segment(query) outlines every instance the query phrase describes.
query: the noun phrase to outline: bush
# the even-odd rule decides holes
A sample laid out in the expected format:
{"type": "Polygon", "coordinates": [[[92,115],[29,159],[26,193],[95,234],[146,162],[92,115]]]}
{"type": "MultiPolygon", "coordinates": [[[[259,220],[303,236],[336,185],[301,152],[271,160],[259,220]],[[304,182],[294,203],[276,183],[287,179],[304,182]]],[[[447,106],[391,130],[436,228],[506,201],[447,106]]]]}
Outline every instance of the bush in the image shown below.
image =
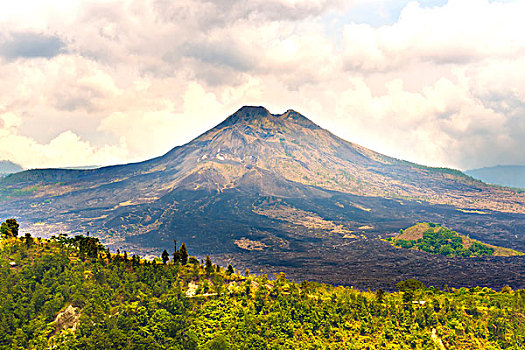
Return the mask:
{"type": "Polygon", "coordinates": [[[407,280],[399,282],[396,285],[399,291],[403,291],[404,292],[408,290],[415,291],[415,290],[426,289],[426,286],[421,281],[414,279],[407,279],[407,280]]]}

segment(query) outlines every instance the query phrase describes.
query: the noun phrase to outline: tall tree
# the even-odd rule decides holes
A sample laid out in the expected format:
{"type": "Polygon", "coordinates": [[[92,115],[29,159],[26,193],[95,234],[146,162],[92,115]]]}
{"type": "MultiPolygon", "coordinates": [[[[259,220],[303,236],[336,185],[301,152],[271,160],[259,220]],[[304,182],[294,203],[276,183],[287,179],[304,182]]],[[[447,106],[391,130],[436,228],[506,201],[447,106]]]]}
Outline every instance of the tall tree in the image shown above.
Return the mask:
{"type": "Polygon", "coordinates": [[[188,261],[188,254],[185,243],[183,242],[179,250],[179,258],[182,265],[186,265],[188,261]]]}
{"type": "Polygon", "coordinates": [[[180,260],[180,255],[178,250],[177,249],[177,243],[176,239],[173,240],[174,244],[173,261],[173,263],[178,263],[180,260]]]}
{"type": "Polygon", "coordinates": [[[19,225],[16,220],[17,219],[11,218],[13,219],[8,219],[0,225],[0,234],[1,234],[3,238],[7,238],[16,237],[18,236],[19,226],[19,225]]]}
{"type": "Polygon", "coordinates": [[[133,254],[132,257],[131,262],[132,260],[132,265],[135,266],[139,266],[140,264],[140,258],[137,254],[133,254]]]}
{"type": "Polygon", "coordinates": [[[19,225],[16,220],[17,219],[11,218],[13,219],[7,219],[6,222],[8,226],[9,227],[13,237],[17,237],[18,235],[19,229],[19,225]]]}
{"type": "Polygon", "coordinates": [[[384,297],[384,291],[380,288],[381,289],[377,289],[375,293],[376,299],[377,301],[381,303],[383,301],[384,297]]]}
{"type": "Polygon", "coordinates": [[[165,248],[161,255],[161,258],[163,262],[163,264],[166,264],[169,260],[169,255],[166,249],[165,248]]]}
{"type": "Polygon", "coordinates": [[[207,275],[210,275],[213,271],[214,270],[212,262],[208,254],[206,254],[205,266],[205,270],[207,275]]]}
{"type": "Polygon", "coordinates": [[[33,239],[30,233],[26,233],[24,237],[24,240],[27,248],[31,247],[33,243],[33,239]]]}
{"type": "Polygon", "coordinates": [[[94,237],[87,237],[80,235],[74,236],[74,244],[78,247],[79,251],[79,255],[83,260],[86,256],[90,258],[98,258],[98,253],[99,249],[103,250],[103,248],[98,239],[94,237]]]}

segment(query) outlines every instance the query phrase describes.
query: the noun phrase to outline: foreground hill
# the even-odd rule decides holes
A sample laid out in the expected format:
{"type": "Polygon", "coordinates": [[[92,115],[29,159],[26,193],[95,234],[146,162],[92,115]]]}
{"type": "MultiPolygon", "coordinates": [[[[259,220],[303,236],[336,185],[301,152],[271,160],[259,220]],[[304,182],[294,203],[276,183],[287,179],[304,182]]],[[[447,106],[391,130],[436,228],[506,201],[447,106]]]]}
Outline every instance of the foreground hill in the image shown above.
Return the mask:
{"type": "Polygon", "coordinates": [[[35,239],[28,235],[23,238],[0,239],[0,300],[0,349],[273,349],[408,349],[518,349],[525,340],[525,290],[513,291],[506,286],[501,292],[481,287],[445,291],[425,286],[414,280],[400,281],[397,293],[364,292],[351,288],[337,287],[304,281],[299,284],[288,281],[283,274],[270,281],[266,276],[240,275],[226,271],[208,261],[204,266],[194,259],[185,264],[171,260],[166,264],[152,263],[133,256],[111,254],[92,237],[55,237],[51,240],[35,239]]]}
{"type": "Polygon", "coordinates": [[[173,238],[185,241],[194,247],[196,254],[212,253],[215,260],[272,273],[282,271],[298,279],[311,279],[333,283],[392,288],[396,281],[416,276],[427,283],[442,285],[454,275],[457,286],[484,285],[500,288],[507,283],[515,288],[525,287],[525,259],[521,257],[503,258],[496,257],[451,261],[445,257],[429,257],[418,252],[402,252],[380,239],[421,221],[439,222],[482,242],[525,251],[525,194],[484,184],[455,170],[430,168],[385,156],[339,138],[293,110],[275,116],[262,107],[243,107],[220,124],[187,144],[173,149],[163,156],[145,162],[88,170],[49,169],[28,171],[9,176],[0,182],[1,199],[0,218],[17,217],[23,220],[21,227],[44,237],[56,231],[70,233],[90,231],[113,249],[120,248],[146,255],[170,246],[173,238]]]}
{"type": "Polygon", "coordinates": [[[396,246],[423,251],[433,254],[438,254],[451,257],[502,256],[512,256],[523,255],[523,253],[511,249],[490,245],[474,240],[469,237],[460,234],[438,224],[432,223],[420,223],[404,230],[400,230],[400,234],[393,238],[387,238],[396,246]]]}
{"type": "Polygon", "coordinates": [[[505,186],[520,188],[525,188],[525,166],[514,165],[512,166],[500,166],[488,167],[470,170],[466,171],[467,174],[484,182],[494,184],[505,186]]]}

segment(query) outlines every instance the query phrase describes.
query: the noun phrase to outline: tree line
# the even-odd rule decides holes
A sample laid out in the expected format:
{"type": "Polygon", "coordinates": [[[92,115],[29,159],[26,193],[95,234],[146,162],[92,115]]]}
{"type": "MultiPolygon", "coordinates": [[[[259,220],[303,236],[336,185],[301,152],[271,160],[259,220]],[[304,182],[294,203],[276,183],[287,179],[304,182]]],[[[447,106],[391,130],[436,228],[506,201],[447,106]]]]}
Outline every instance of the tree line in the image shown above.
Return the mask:
{"type": "Polygon", "coordinates": [[[240,349],[437,349],[439,341],[448,349],[522,349],[525,339],[525,291],[507,287],[498,292],[486,287],[452,289],[443,291],[415,280],[400,281],[397,285],[398,292],[362,291],[351,287],[335,286],[306,281],[298,283],[288,280],[283,273],[274,276],[241,274],[214,264],[208,256],[203,262],[189,256],[185,264],[181,258],[181,249],[174,241],[174,253],[169,260],[150,261],[142,259],[137,254],[112,253],[94,237],[57,235],[48,240],[32,237],[29,245],[25,237],[1,235],[0,247],[0,349],[240,349]],[[69,307],[79,314],[73,326],[58,325],[58,316],[69,307]]]}

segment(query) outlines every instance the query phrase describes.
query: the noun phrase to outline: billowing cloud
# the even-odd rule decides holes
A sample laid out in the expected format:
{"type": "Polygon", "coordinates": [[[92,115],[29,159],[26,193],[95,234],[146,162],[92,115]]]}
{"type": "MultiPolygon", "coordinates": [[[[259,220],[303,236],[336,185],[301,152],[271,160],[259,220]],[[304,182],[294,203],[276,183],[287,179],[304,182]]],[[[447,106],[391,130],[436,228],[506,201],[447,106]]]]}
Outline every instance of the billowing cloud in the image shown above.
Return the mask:
{"type": "Polygon", "coordinates": [[[525,164],[525,46],[524,3],[477,0],[388,1],[288,0],[243,1],[215,0],[167,1],[163,0],[61,1],[22,0],[0,6],[0,155],[28,167],[67,166],[135,161],[157,156],[197,136],[243,105],[264,105],[276,113],[294,108],[346,139],[396,157],[431,165],[467,168],[497,164],[525,164]]]}
{"type": "Polygon", "coordinates": [[[0,149],[2,149],[2,156],[8,159],[15,159],[17,163],[26,164],[30,167],[36,166],[42,167],[76,166],[93,165],[97,165],[105,163],[118,163],[124,154],[120,154],[120,148],[112,146],[106,146],[99,148],[94,148],[89,142],[81,140],[79,136],[69,130],[61,133],[51,140],[46,144],[37,143],[34,139],[21,135],[17,131],[16,126],[20,124],[20,117],[10,114],[0,115],[0,118],[3,122],[4,126],[0,131],[0,149]]]}
{"type": "Polygon", "coordinates": [[[217,0],[207,1],[191,0],[182,2],[162,1],[156,1],[154,8],[160,15],[163,20],[176,23],[188,20],[198,24],[201,29],[206,30],[210,30],[217,27],[223,27],[233,24],[238,21],[250,20],[260,23],[275,21],[289,21],[294,22],[303,20],[312,17],[317,17],[330,10],[345,8],[345,2],[341,0],[255,0],[247,1],[225,0],[217,0]]]}
{"type": "Polygon", "coordinates": [[[525,3],[519,2],[510,4],[492,3],[476,0],[450,0],[447,5],[440,7],[423,7],[417,2],[411,2],[403,9],[397,22],[393,24],[376,28],[368,24],[358,24],[352,23],[345,26],[343,33],[346,47],[345,58],[345,65],[349,70],[374,72],[402,68],[418,62],[429,62],[435,65],[450,64],[461,65],[496,57],[501,59],[525,55],[525,38],[517,33],[525,31],[525,22],[519,20],[520,15],[525,9],[525,3]]]}

